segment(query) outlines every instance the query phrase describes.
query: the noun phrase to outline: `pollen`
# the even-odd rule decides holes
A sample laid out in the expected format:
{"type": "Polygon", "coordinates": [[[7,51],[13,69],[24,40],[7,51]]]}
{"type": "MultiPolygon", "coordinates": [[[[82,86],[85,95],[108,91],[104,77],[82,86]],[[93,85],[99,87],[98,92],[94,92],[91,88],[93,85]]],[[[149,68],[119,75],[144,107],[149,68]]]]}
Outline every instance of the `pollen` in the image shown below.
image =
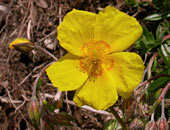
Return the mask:
{"type": "Polygon", "coordinates": [[[81,53],[80,63],[80,67],[82,70],[82,71],[87,73],[88,74],[90,79],[94,79],[101,75],[102,75],[103,71],[103,67],[104,65],[106,69],[109,70],[113,67],[113,58],[112,60],[109,56],[109,53],[111,53],[111,48],[107,42],[103,41],[89,41],[91,42],[84,43],[81,50],[82,55],[81,53]]]}

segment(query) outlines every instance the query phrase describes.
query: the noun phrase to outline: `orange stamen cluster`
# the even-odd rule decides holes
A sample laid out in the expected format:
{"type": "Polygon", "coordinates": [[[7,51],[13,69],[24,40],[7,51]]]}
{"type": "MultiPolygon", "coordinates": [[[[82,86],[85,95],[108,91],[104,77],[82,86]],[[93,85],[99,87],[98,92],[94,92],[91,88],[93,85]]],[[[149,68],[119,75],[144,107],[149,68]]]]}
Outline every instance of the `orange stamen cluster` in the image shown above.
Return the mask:
{"type": "Polygon", "coordinates": [[[82,47],[82,56],[80,60],[80,66],[84,72],[86,72],[89,76],[89,78],[93,78],[94,79],[101,75],[102,75],[103,69],[102,65],[105,65],[106,69],[110,70],[113,66],[113,59],[110,58],[108,54],[111,53],[111,47],[104,41],[89,41],[91,42],[84,43],[84,45],[82,47]]]}

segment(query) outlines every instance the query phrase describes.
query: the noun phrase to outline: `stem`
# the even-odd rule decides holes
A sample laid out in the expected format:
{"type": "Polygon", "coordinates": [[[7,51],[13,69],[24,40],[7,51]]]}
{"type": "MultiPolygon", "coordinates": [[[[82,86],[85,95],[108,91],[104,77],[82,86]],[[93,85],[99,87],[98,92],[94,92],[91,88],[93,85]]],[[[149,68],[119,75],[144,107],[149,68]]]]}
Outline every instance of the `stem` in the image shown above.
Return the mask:
{"type": "Polygon", "coordinates": [[[170,87],[170,81],[165,87],[162,92],[159,98],[160,98],[160,100],[164,99],[165,95],[170,87]]]}
{"type": "Polygon", "coordinates": [[[170,81],[165,87],[157,100],[156,100],[151,109],[149,112],[150,114],[153,113],[153,112],[161,101],[164,99],[165,95],[167,92],[170,86],[170,81]]]}
{"type": "Polygon", "coordinates": [[[170,39],[170,34],[168,35],[167,35],[163,37],[163,41],[168,40],[166,39],[170,39]]]}
{"type": "Polygon", "coordinates": [[[170,77],[170,75],[168,74],[161,74],[154,76],[146,80],[140,84],[140,86],[144,86],[153,80],[155,80],[161,77],[170,77]]]}
{"type": "Polygon", "coordinates": [[[153,123],[154,119],[154,111],[151,116],[151,120],[153,123]]]}
{"type": "Polygon", "coordinates": [[[35,46],[34,48],[42,51],[50,56],[56,61],[58,60],[56,57],[45,49],[39,46],[35,46]]]}
{"type": "Polygon", "coordinates": [[[161,113],[161,117],[164,117],[165,119],[165,114],[164,103],[164,99],[162,99],[161,103],[162,101],[161,113]]]}
{"type": "Polygon", "coordinates": [[[33,86],[32,97],[36,97],[36,90],[37,84],[40,78],[44,72],[46,68],[52,64],[54,62],[47,64],[41,71],[36,78],[34,83],[33,86]]]}
{"type": "Polygon", "coordinates": [[[113,106],[111,108],[110,106],[110,111],[115,117],[124,130],[128,130],[125,123],[120,117],[115,110],[113,106]]]}
{"type": "Polygon", "coordinates": [[[126,111],[127,107],[127,100],[125,98],[123,101],[123,107],[124,119],[126,123],[127,121],[127,109],[126,111]]]}

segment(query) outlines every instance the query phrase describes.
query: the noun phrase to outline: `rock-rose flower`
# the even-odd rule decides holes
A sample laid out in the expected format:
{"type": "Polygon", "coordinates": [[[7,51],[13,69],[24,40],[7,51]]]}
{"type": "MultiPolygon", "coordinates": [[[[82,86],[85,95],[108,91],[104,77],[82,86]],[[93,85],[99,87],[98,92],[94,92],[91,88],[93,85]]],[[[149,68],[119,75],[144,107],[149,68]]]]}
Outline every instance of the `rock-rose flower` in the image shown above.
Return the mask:
{"type": "Polygon", "coordinates": [[[128,48],[141,36],[142,32],[142,28],[135,18],[129,16],[113,7],[109,6],[97,14],[89,12],[74,9],[66,15],[63,21],[58,28],[58,36],[57,36],[61,46],[66,49],[69,53],[56,62],[46,69],[47,74],[53,85],[61,91],[67,91],[76,90],[73,101],[79,106],[88,105],[98,110],[104,110],[113,105],[117,100],[119,95],[124,98],[128,98],[133,91],[141,81],[144,69],[144,65],[142,60],[140,56],[134,53],[128,52],[120,52],[128,48]]]}

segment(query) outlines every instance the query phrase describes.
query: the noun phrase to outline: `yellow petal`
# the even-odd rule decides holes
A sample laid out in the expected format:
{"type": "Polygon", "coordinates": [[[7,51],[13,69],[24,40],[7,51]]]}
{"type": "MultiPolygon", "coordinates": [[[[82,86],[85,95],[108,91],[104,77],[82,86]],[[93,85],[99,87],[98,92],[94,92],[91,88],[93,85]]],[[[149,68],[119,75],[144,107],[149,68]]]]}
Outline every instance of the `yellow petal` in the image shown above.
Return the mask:
{"type": "Polygon", "coordinates": [[[94,37],[94,23],[96,18],[96,14],[95,13],[91,13],[86,11],[82,11],[74,9],[72,11],[67,14],[64,18],[63,22],[59,25],[58,30],[58,36],[57,36],[61,46],[71,53],[76,55],[80,55],[81,53],[82,44],[86,43],[88,41],[93,39],[94,37]]]}
{"type": "Polygon", "coordinates": [[[134,53],[126,52],[120,52],[116,53],[110,54],[113,59],[113,68],[110,70],[109,71],[115,81],[115,82],[118,92],[119,95],[125,98],[128,98],[133,91],[138,85],[141,82],[144,70],[144,65],[143,61],[139,55],[134,53]]]}
{"type": "Polygon", "coordinates": [[[104,69],[104,73],[94,81],[87,80],[83,86],[77,90],[73,100],[78,106],[87,105],[88,105],[98,110],[104,110],[111,106],[116,102],[118,98],[117,93],[117,91],[112,78],[110,74],[104,69]]]}
{"type": "Polygon", "coordinates": [[[103,40],[110,44],[112,48],[112,51],[116,51],[117,52],[122,51],[128,48],[141,36],[142,32],[142,28],[135,18],[131,17],[115,8],[110,6],[107,7],[97,15],[95,29],[94,33],[96,41],[97,40],[103,40]]]}
{"type": "Polygon", "coordinates": [[[88,76],[80,70],[80,62],[78,57],[69,53],[62,57],[61,59],[54,63],[46,69],[47,75],[51,81],[54,87],[59,87],[57,88],[61,91],[65,91],[74,90],[81,86],[84,83],[88,76]]]}

